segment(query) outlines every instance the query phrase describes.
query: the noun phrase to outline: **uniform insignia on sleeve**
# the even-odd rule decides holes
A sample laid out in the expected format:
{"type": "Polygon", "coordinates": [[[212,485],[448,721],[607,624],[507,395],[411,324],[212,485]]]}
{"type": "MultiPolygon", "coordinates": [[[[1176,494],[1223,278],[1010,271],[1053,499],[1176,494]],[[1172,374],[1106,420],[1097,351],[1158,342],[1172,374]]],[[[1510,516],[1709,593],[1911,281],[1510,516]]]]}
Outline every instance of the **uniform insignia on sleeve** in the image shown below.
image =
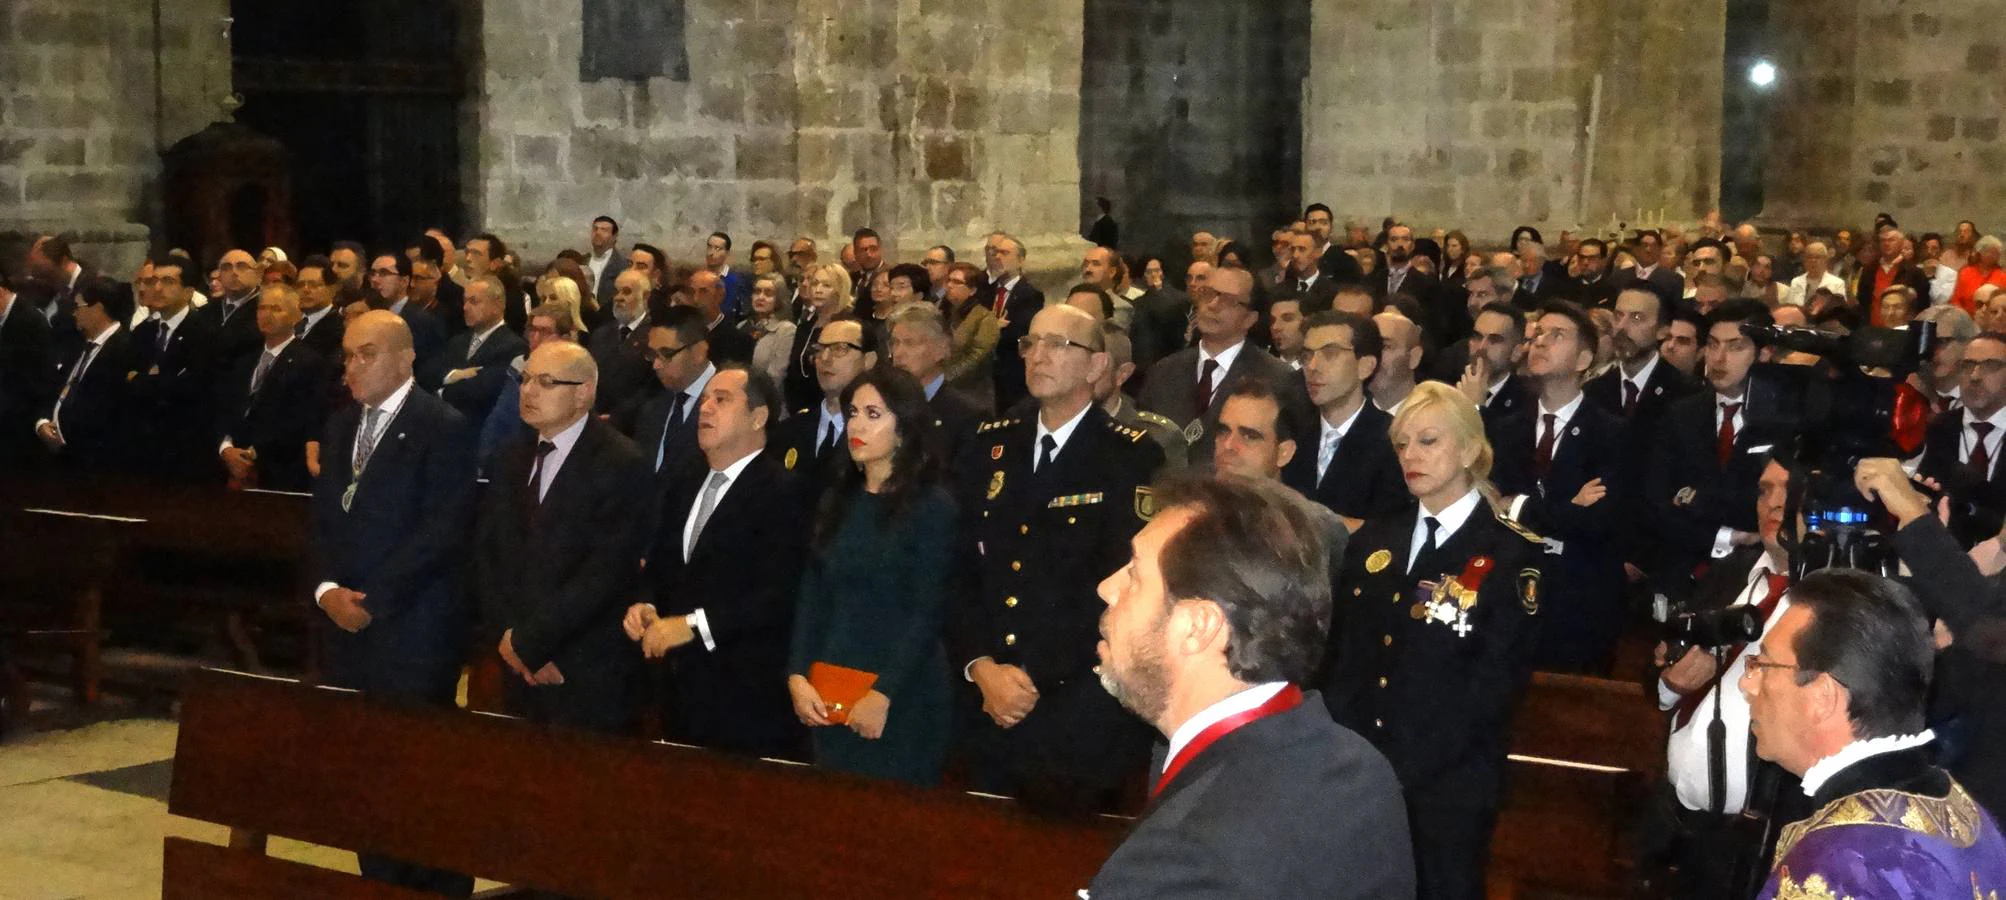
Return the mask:
{"type": "Polygon", "coordinates": [[[161,373],[161,368],[157,365],[153,365],[148,371],[148,376],[159,376],[161,373]]]}
{"type": "Polygon", "coordinates": [[[1101,503],[1105,495],[1101,492],[1088,493],[1067,495],[1054,498],[1048,504],[1047,508],[1059,508],[1076,507],[1101,503]]]}
{"type": "Polygon", "coordinates": [[[1203,436],[1204,432],[1204,427],[1202,419],[1193,419],[1183,430],[1183,434],[1187,442],[1194,443],[1198,442],[1203,436]]]}
{"type": "Polygon", "coordinates": [[[1160,414],[1149,411],[1137,411],[1136,416],[1138,421],[1181,432],[1179,426],[1172,420],[1160,414]]]}
{"type": "Polygon", "coordinates": [[[1543,538],[1519,523],[1501,515],[1496,515],[1495,518],[1516,534],[1534,544],[1543,544],[1543,538]]]}
{"type": "Polygon", "coordinates": [[[1145,521],[1152,520],[1157,511],[1156,501],[1151,488],[1145,487],[1136,487],[1134,498],[1134,510],[1137,517],[1145,521]]]}
{"type": "Polygon", "coordinates": [[[1365,563],[1367,573],[1375,574],[1385,570],[1391,563],[1391,552],[1386,549],[1380,549],[1369,555],[1365,563]]]}
{"type": "Polygon", "coordinates": [[[1016,424],[1017,420],[1013,419],[998,419],[985,422],[978,426],[977,433],[983,433],[1007,427],[1016,424]]]}
{"type": "Polygon", "coordinates": [[[1004,471],[994,471],[989,482],[986,495],[986,499],[993,501],[999,496],[1003,488],[1005,479],[1004,471]]]}
{"type": "Polygon", "coordinates": [[[796,468],[799,458],[799,450],[796,448],[790,448],[785,455],[783,462],[784,468],[791,471],[796,468]]]}
{"type": "Polygon", "coordinates": [[[1538,590],[1541,573],[1537,568],[1527,568],[1521,570],[1518,576],[1518,593],[1521,604],[1525,612],[1529,615],[1537,615],[1539,608],[1538,590]]]}

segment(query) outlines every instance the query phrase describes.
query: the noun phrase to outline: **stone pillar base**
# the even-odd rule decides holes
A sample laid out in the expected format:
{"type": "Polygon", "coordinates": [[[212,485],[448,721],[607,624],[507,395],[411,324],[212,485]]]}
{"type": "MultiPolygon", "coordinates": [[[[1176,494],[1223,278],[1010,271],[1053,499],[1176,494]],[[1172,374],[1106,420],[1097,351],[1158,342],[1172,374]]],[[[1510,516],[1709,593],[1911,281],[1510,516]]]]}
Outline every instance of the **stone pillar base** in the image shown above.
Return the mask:
{"type": "Polygon", "coordinates": [[[23,258],[35,239],[44,234],[61,233],[70,236],[73,255],[99,272],[122,281],[128,281],[150,254],[151,229],[137,222],[102,222],[88,223],[35,221],[22,219],[0,219],[0,257],[16,264],[23,258]]]}

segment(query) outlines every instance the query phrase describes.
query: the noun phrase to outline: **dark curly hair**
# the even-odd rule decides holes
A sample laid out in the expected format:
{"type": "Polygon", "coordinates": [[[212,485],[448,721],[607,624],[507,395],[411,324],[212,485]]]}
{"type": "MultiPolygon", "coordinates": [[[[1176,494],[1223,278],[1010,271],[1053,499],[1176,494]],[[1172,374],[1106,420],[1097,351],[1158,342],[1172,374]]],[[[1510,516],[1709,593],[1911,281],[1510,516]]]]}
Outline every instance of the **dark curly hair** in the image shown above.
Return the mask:
{"type": "MultiPolygon", "coordinates": [[[[876,390],[893,416],[897,442],[892,461],[892,473],[885,486],[885,516],[878,524],[882,530],[905,513],[922,494],[937,481],[939,462],[933,455],[930,439],[934,421],[923,387],[912,375],[884,363],[862,373],[840,394],[840,407],[847,413],[858,390],[866,386],[876,390]]],[[[852,500],[865,489],[862,468],[841,459],[834,461],[841,473],[821,496],[814,525],[813,548],[819,553],[835,535],[852,500]]]]}

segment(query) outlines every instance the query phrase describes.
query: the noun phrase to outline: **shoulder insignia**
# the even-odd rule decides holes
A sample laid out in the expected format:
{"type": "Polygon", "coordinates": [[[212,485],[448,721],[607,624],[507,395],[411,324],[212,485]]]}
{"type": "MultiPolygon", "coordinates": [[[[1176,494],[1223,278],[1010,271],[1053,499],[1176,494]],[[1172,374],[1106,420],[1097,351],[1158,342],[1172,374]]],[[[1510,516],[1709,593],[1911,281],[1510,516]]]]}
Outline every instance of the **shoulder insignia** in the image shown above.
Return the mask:
{"type": "Polygon", "coordinates": [[[1494,512],[1494,517],[1513,532],[1531,543],[1544,545],[1543,538],[1523,525],[1503,515],[1494,512]]]}
{"type": "Polygon", "coordinates": [[[1136,417],[1138,421],[1177,432],[1181,435],[1181,428],[1172,420],[1160,414],[1149,411],[1139,411],[1136,417]]]}
{"type": "Polygon", "coordinates": [[[1011,426],[1019,421],[1015,419],[1006,418],[987,421],[980,424],[977,429],[977,433],[983,433],[1011,426]]]}
{"type": "Polygon", "coordinates": [[[1138,442],[1147,435],[1140,429],[1125,425],[1109,417],[1107,421],[1109,429],[1116,434],[1132,442],[1138,442]]]}
{"type": "Polygon", "coordinates": [[[1541,573],[1538,568],[1526,568],[1521,570],[1518,576],[1517,591],[1523,611],[1528,615],[1537,615],[1539,611],[1539,601],[1538,596],[1541,573]]]}

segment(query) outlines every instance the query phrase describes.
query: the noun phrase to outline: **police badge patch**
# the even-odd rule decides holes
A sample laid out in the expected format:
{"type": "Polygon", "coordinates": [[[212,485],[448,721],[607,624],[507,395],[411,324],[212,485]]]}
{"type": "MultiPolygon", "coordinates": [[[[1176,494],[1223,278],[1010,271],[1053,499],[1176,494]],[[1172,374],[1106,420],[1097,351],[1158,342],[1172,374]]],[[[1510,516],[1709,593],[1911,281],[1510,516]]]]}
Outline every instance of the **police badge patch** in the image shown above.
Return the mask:
{"type": "Polygon", "coordinates": [[[1525,568],[1518,574],[1518,592],[1521,604],[1525,612],[1529,615],[1536,615],[1539,609],[1538,590],[1540,578],[1540,571],[1535,568],[1525,568]]]}
{"type": "Polygon", "coordinates": [[[1145,487],[1137,487],[1135,491],[1134,506],[1135,513],[1138,518],[1147,521],[1151,520],[1157,511],[1152,489],[1145,487]]]}

